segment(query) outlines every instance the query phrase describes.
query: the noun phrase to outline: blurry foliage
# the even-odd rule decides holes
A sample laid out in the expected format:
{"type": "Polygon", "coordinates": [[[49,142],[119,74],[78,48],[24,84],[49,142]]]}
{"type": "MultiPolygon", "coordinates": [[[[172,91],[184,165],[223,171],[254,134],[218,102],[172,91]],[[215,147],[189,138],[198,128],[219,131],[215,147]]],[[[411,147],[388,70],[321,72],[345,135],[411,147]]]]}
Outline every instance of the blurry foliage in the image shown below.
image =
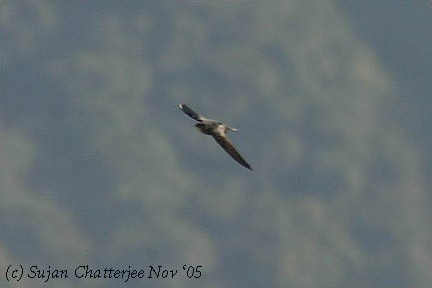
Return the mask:
{"type": "MultiPolygon", "coordinates": [[[[1,7],[4,68],[1,175],[2,250],[3,268],[10,262],[39,263],[55,266],[87,261],[102,266],[113,263],[119,268],[157,263],[166,265],[203,264],[205,277],[194,282],[142,282],[150,286],[239,287],[422,287],[430,278],[430,221],[430,197],[422,177],[420,156],[399,125],[395,125],[387,112],[399,104],[397,92],[390,75],[381,68],[373,52],[356,38],[335,3],[282,2],[186,3],[93,2],[87,5],[62,2],[5,2],[1,7]],[[231,160],[212,140],[196,133],[192,122],[176,109],[177,103],[188,103],[206,116],[224,121],[241,130],[230,137],[256,169],[252,174],[231,160]]],[[[58,281],[56,287],[68,287],[69,281],[58,281]]],[[[105,281],[106,287],[116,287],[116,281],[105,281]]]]}

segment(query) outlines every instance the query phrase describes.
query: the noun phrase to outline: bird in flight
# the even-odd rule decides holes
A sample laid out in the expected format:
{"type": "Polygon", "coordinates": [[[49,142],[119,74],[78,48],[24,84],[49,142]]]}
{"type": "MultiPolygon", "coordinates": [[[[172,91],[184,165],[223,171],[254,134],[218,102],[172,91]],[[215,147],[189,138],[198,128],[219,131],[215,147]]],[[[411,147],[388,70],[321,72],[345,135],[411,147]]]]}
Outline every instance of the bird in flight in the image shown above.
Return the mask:
{"type": "Polygon", "coordinates": [[[178,107],[180,109],[187,115],[200,123],[195,123],[195,127],[202,133],[207,135],[211,135],[222,148],[235,160],[243,166],[250,170],[254,170],[252,168],[244,159],[238,152],[226,135],[228,131],[237,131],[237,129],[228,126],[228,125],[206,118],[192,110],[191,108],[184,104],[179,104],[178,107]]]}

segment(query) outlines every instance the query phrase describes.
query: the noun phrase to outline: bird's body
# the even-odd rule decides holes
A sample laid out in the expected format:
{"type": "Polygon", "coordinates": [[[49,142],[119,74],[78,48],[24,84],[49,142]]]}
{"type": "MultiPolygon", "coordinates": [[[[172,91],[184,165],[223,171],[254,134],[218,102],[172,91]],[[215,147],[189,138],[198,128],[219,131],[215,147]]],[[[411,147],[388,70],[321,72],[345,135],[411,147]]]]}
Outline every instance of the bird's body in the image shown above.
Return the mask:
{"type": "Polygon", "coordinates": [[[209,121],[205,121],[208,123],[199,123],[195,124],[195,127],[202,133],[208,135],[212,135],[216,133],[217,133],[218,129],[222,131],[223,130],[219,128],[219,124],[215,123],[217,122],[209,121]]]}
{"type": "Polygon", "coordinates": [[[208,119],[197,113],[190,108],[184,104],[179,104],[178,107],[186,114],[200,123],[195,124],[195,126],[201,133],[212,136],[223,149],[235,160],[243,166],[248,169],[253,170],[252,168],[243,158],[237,151],[233,145],[227,137],[227,131],[236,131],[238,130],[227,125],[216,121],[211,119],[208,119]]]}

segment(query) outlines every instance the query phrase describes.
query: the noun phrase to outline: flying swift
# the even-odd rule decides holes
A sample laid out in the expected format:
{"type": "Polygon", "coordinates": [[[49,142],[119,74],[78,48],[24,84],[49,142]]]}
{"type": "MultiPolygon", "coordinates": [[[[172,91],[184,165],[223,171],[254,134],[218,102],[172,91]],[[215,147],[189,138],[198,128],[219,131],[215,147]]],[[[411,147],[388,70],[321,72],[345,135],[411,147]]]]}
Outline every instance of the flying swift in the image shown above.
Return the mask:
{"type": "Polygon", "coordinates": [[[212,136],[219,145],[235,160],[240,164],[250,170],[254,170],[253,169],[238,152],[227,136],[227,131],[234,131],[232,132],[239,131],[234,128],[220,122],[210,119],[204,117],[191,109],[191,108],[184,104],[179,104],[178,108],[182,110],[184,113],[198,122],[194,125],[201,133],[212,136]]]}

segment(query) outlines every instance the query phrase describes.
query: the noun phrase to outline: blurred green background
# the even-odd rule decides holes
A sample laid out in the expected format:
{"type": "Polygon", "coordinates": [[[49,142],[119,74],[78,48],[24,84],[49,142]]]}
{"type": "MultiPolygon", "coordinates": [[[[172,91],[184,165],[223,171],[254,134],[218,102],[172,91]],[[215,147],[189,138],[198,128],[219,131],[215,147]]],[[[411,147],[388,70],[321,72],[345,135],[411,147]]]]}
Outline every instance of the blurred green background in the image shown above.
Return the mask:
{"type": "Polygon", "coordinates": [[[51,280],[52,287],[118,287],[122,285],[153,287],[359,287],[430,287],[432,280],[432,156],[431,149],[432,11],[431,2],[283,1],[211,1],[161,1],[1,1],[0,6],[1,30],[1,58],[0,287],[43,287],[43,281],[28,278],[13,284],[5,282],[5,270],[9,264],[37,265],[41,268],[70,269],[85,263],[94,267],[141,268],[153,263],[177,268],[185,264],[204,265],[201,279],[134,280],[128,285],[119,280],[51,280]],[[205,115],[241,129],[229,137],[256,171],[250,172],[231,160],[211,138],[198,134],[191,121],[175,105],[185,103],[205,115]]]}

